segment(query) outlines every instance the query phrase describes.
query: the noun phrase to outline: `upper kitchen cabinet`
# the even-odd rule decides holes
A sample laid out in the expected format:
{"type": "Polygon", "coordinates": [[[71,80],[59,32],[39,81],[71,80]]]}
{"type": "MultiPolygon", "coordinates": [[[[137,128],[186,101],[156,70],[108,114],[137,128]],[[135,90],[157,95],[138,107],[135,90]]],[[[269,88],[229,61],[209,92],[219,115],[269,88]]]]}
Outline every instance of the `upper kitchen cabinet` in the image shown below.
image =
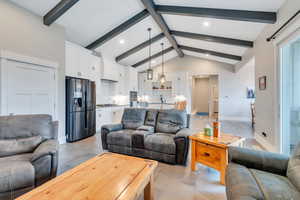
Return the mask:
{"type": "Polygon", "coordinates": [[[65,54],[66,58],[65,62],[66,66],[65,73],[67,76],[76,77],[77,77],[80,75],[79,68],[79,62],[80,62],[79,58],[80,52],[79,48],[77,47],[73,44],[69,42],[66,42],[65,45],[65,54]]]}
{"type": "Polygon", "coordinates": [[[100,78],[100,68],[101,60],[99,57],[92,55],[92,52],[78,45],[68,42],[66,42],[66,75],[68,76],[80,78],[87,79],[94,81],[100,78]]]}

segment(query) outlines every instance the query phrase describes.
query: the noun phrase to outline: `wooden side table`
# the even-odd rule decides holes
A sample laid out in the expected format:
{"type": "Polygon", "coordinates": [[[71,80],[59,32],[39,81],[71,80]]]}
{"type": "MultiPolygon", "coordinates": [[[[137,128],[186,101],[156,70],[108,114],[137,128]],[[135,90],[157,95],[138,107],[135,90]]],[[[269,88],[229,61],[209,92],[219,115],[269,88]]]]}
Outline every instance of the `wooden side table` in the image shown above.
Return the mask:
{"type": "Polygon", "coordinates": [[[220,172],[220,180],[221,184],[225,184],[225,171],[228,164],[228,146],[243,146],[245,139],[241,137],[235,136],[228,134],[223,134],[219,137],[212,137],[206,136],[202,133],[198,133],[189,137],[192,142],[192,150],[191,167],[192,171],[196,171],[196,163],[198,162],[215,169],[220,172]]]}

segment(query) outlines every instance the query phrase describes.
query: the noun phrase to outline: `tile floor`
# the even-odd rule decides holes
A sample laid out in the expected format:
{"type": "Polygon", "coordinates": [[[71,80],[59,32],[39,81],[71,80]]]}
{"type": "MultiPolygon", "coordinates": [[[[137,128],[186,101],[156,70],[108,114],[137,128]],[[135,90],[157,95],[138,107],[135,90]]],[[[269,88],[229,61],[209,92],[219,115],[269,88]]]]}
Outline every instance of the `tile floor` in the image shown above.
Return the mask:
{"type": "MultiPolygon", "coordinates": [[[[182,166],[177,166],[160,163],[155,173],[155,199],[158,200],[225,200],[226,198],[224,186],[219,184],[219,172],[199,164],[197,172],[191,172],[189,164],[186,167],[182,166]]],[[[104,152],[102,148],[100,134],[94,136],[76,143],[71,143],[60,145],[59,164],[59,174],[89,159],[96,155],[104,152]]],[[[230,121],[221,121],[222,132],[229,133],[247,138],[246,142],[246,146],[250,148],[260,149],[260,147],[253,138],[253,131],[250,124],[251,123],[230,121]]],[[[207,117],[203,117],[193,116],[191,122],[191,128],[196,131],[202,130],[209,120],[207,117]]]]}

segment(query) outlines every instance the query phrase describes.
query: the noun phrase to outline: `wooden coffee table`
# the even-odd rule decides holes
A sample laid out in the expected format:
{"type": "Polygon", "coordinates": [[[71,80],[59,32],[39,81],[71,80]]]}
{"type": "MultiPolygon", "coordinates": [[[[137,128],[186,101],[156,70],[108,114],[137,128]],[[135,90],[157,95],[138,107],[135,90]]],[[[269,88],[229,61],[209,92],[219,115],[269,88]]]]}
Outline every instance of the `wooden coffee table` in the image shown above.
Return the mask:
{"type": "Polygon", "coordinates": [[[134,200],[144,191],[144,199],[149,200],[153,200],[153,175],[154,171],[157,166],[157,162],[155,161],[132,157],[110,153],[105,153],[85,162],[61,175],[48,182],[26,194],[16,199],[19,200],[134,200]]]}
{"type": "Polygon", "coordinates": [[[196,171],[196,163],[198,162],[215,169],[220,171],[220,180],[221,184],[225,184],[225,171],[228,164],[228,146],[243,146],[245,138],[235,136],[228,134],[223,134],[219,137],[212,137],[206,136],[202,133],[198,133],[189,137],[192,142],[192,150],[191,167],[192,171],[196,171]]]}

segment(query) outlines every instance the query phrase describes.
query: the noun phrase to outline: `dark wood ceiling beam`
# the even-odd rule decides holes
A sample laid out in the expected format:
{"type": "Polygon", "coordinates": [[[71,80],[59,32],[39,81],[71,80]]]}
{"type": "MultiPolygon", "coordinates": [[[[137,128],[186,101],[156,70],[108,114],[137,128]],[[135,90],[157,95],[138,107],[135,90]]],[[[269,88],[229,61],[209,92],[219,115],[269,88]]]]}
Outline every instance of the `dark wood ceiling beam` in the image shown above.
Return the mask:
{"type": "MultiPolygon", "coordinates": [[[[144,42],[131,49],[120,55],[116,57],[116,62],[118,62],[123,59],[124,59],[137,52],[148,46],[149,46],[150,42],[149,40],[148,40],[144,42]]],[[[153,43],[163,38],[165,34],[161,33],[160,34],[156,36],[151,39],[152,43],[153,43]]]]}
{"type": "Polygon", "coordinates": [[[127,30],[131,27],[133,26],[144,19],[149,16],[149,12],[145,9],[131,18],[126,21],[120,25],[104,35],[86,47],[88,49],[95,49],[97,48],[106,42],[110,40],[118,35],[123,32],[127,30]]]}
{"type": "Polygon", "coordinates": [[[192,39],[201,40],[211,42],[220,43],[225,44],[238,46],[245,47],[253,47],[253,42],[244,40],[234,39],[222,37],[214,36],[209,35],[192,33],[188,32],[176,31],[170,30],[171,34],[176,36],[181,37],[192,39]]]}
{"type": "Polygon", "coordinates": [[[214,51],[202,49],[186,46],[180,45],[178,46],[183,50],[191,51],[194,52],[198,53],[211,55],[224,58],[229,59],[240,61],[242,60],[242,57],[241,56],[237,56],[235,55],[222,53],[214,51]]]}
{"type": "Polygon", "coordinates": [[[162,14],[157,13],[156,10],[156,6],[153,2],[153,0],[141,0],[141,1],[146,8],[149,12],[150,14],[153,18],[156,23],[157,23],[161,30],[169,41],[178,54],[180,56],[178,57],[183,57],[184,55],[180,48],[178,48],[178,46],[177,42],[174,37],[170,34],[169,28],[165,21],[161,15],[162,14]]]}
{"type": "Polygon", "coordinates": [[[277,18],[277,14],[274,12],[269,12],[251,11],[241,10],[219,9],[210,8],[192,7],[174,6],[162,5],[156,5],[156,11],[162,14],[180,15],[187,16],[203,17],[208,18],[212,18],[230,20],[244,21],[262,23],[266,23],[273,24],[276,22],[277,18]]]}
{"type": "Polygon", "coordinates": [[[44,24],[48,26],[49,26],[53,23],[61,16],[73,6],[80,0],[61,0],[57,5],[46,14],[43,18],[44,24]]]}
{"type": "Polygon", "coordinates": [[[172,47],[170,47],[151,56],[151,58],[147,58],[131,66],[134,67],[135,67],[135,68],[140,66],[146,63],[151,60],[156,58],[160,56],[162,56],[162,54],[165,54],[175,49],[173,48],[175,47],[170,46],[172,47]]]}

